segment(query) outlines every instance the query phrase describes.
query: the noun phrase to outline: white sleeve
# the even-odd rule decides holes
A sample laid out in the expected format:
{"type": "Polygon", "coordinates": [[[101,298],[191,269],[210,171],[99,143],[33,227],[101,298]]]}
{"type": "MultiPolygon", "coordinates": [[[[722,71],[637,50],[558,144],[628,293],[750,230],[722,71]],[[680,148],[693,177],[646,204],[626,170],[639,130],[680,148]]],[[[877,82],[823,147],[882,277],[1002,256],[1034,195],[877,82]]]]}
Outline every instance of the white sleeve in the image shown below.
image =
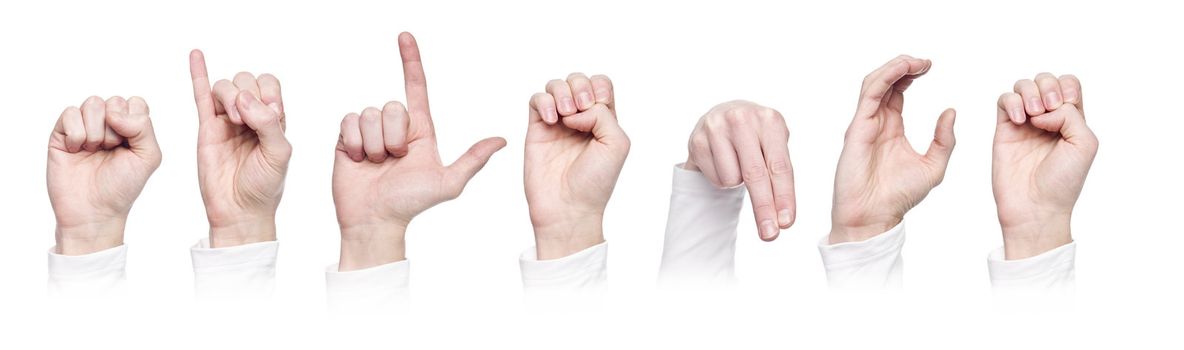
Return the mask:
{"type": "Polygon", "coordinates": [[[607,278],[607,241],[562,258],[547,260],[537,260],[537,249],[533,246],[522,252],[519,260],[523,285],[525,290],[529,293],[544,292],[559,292],[563,293],[580,292],[597,292],[602,289],[607,278]]]}
{"type": "Polygon", "coordinates": [[[394,311],[406,308],[409,288],[409,260],[403,260],[359,270],[341,272],[337,264],[330,265],[325,271],[327,300],[329,309],[334,312],[357,313],[357,312],[394,311]]]}
{"type": "Polygon", "coordinates": [[[824,236],[818,246],[826,271],[828,283],[832,288],[843,289],[868,289],[899,288],[902,283],[903,260],[902,251],[905,240],[904,221],[885,232],[863,241],[828,244],[828,237],[824,236]]]}
{"type": "Polygon", "coordinates": [[[222,248],[210,248],[208,238],[203,238],[190,249],[195,278],[195,293],[199,299],[247,298],[261,298],[271,296],[275,283],[275,269],[278,250],[278,241],[261,242],[222,248]]]}
{"type": "Polygon", "coordinates": [[[683,169],[681,164],[674,166],[670,201],[658,282],[665,286],[695,286],[700,287],[734,283],[734,278],[735,244],[739,214],[745,194],[743,186],[721,190],[709,182],[700,172],[683,169]]]}
{"type": "Polygon", "coordinates": [[[1003,247],[998,248],[988,256],[988,265],[991,283],[995,291],[1048,291],[1052,292],[1071,291],[1075,282],[1075,242],[1071,242],[1062,246],[1033,257],[1015,260],[1005,260],[1003,247]]]}
{"type": "Polygon", "coordinates": [[[74,297],[89,297],[119,294],[123,291],[126,278],[126,259],[127,249],[125,244],[89,254],[72,256],[55,254],[56,248],[51,248],[48,254],[48,278],[47,287],[50,294],[55,296],[74,297]]]}

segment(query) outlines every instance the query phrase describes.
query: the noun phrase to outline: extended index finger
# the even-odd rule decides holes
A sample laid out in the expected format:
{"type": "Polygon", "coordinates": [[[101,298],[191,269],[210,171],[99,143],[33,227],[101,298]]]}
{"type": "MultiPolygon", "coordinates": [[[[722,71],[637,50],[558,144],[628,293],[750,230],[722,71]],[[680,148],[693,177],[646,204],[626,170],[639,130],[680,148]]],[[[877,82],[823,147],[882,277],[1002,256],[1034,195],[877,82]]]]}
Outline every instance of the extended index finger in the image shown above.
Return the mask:
{"type": "Polygon", "coordinates": [[[888,62],[865,77],[861,90],[857,112],[857,116],[869,117],[874,114],[889,91],[898,81],[907,76],[914,78],[926,72],[931,64],[928,60],[920,59],[905,55],[901,55],[888,62]]]}
{"type": "Polygon", "coordinates": [[[207,71],[204,55],[201,50],[195,49],[190,52],[190,70],[193,87],[194,98],[198,111],[199,120],[204,120],[215,116],[215,108],[207,71]]]}
{"type": "Polygon", "coordinates": [[[427,118],[430,122],[430,113],[427,90],[426,77],[424,73],[419,50],[415,39],[409,32],[402,32],[398,39],[404,75],[406,95],[407,95],[407,107],[409,115],[413,118],[427,118]]]}

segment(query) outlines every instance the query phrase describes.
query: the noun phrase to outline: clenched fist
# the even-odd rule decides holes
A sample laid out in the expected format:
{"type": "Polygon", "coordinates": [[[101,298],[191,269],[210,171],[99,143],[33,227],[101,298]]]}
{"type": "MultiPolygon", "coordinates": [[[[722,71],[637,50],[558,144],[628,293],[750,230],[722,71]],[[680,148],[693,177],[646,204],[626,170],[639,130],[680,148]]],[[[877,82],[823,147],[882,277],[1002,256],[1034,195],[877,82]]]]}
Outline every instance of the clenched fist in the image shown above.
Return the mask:
{"type": "Polygon", "coordinates": [[[274,76],[267,74],[256,77],[247,72],[238,73],[233,80],[218,80],[211,89],[203,53],[195,49],[190,55],[190,69],[199,119],[198,156],[199,182],[210,226],[209,242],[215,248],[275,240],[275,215],[283,192],[284,182],[292,149],[284,135],[285,120],[279,82],[274,76]]]}
{"type": "Polygon", "coordinates": [[[457,198],[467,183],[487,162],[494,153],[507,144],[503,138],[490,138],[479,141],[451,165],[444,166],[438,153],[436,136],[429,108],[426,80],[417,43],[410,33],[402,33],[398,39],[404,72],[407,106],[395,101],[386,103],[382,109],[372,107],[364,109],[361,114],[350,113],[342,120],[333,173],[333,194],[342,235],[339,271],[348,271],[380,265],[405,259],[405,233],[407,226],[416,215],[439,203],[457,198]]]}
{"type": "Polygon", "coordinates": [[[942,181],[955,144],[954,131],[955,111],[948,108],[938,119],[934,138],[925,154],[915,152],[904,135],[903,118],[904,92],[914,80],[929,71],[931,61],[902,55],[890,61],[867,76],[864,80],[855,116],[846,133],[844,147],[837,167],[832,210],[832,229],[828,239],[831,244],[865,240],[890,229],[902,221],[904,215],[942,181]]]}
{"type": "Polygon", "coordinates": [[[537,258],[541,260],[560,258],[603,242],[602,224],[604,212],[629,150],[631,142],[617,122],[612,83],[607,77],[600,75],[590,77],[574,72],[564,80],[553,80],[546,84],[546,93],[536,93],[530,100],[528,127],[525,148],[524,173],[525,190],[536,240],[537,258]]]}
{"type": "Polygon", "coordinates": [[[1019,80],[1014,86],[1014,92],[1002,94],[998,101],[996,134],[994,140],[992,177],[994,194],[1004,238],[1005,258],[1011,260],[1034,256],[1071,242],[1070,217],[1098,148],[1098,140],[1085,121],[1081,85],[1077,78],[1071,75],[1056,77],[1048,73],[1041,73],[1032,80],[1019,80]]]}
{"type": "Polygon", "coordinates": [[[745,184],[749,193],[760,238],[769,241],[775,240],[781,230],[792,226],[796,213],[796,205],[793,170],[787,146],[789,134],[784,118],[776,110],[746,101],[732,101],[715,106],[701,118],[691,135],[688,143],[689,157],[683,168],[700,172],[713,184],[724,189],[745,184]]]}
{"type": "Polygon", "coordinates": [[[147,104],[137,96],[127,100],[117,96],[104,101],[97,97],[89,97],[80,108],[70,107],[63,111],[50,137],[48,149],[47,176],[48,191],[57,221],[55,253],[67,255],[81,255],[123,245],[123,231],[129,211],[151,175],[160,164],[162,156],[154,134],[147,104]]]}

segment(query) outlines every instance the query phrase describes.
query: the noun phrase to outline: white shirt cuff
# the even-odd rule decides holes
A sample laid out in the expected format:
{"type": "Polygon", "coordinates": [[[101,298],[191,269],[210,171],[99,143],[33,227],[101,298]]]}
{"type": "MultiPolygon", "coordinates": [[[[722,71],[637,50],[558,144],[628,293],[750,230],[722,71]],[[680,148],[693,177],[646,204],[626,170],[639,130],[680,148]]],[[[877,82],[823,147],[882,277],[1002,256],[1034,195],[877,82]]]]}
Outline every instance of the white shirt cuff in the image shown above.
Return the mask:
{"type": "Polygon", "coordinates": [[[536,248],[532,246],[521,253],[519,261],[524,288],[529,292],[534,291],[554,291],[575,292],[592,291],[602,288],[607,278],[606,268],[607,264],[607,241],[568,256],[556,259],[546,260],[538,260],[536,248]]]}
{"type": "Polygon", "coordinates": [[[722,189],[709,182],[700,172],[687,170],[679,164],[674,166],[671,194],[659,278],[660,284],[664,286],[689,286],[702,287],[732,284],[735,280],[735,245],[739,216],[746,190],[741,186],[722,189]]]}
{"type": "Polygon", "coordinates": [[[222,248],[210,248],[208,238],[203,238],[190,248],[195,278],[195,293],[200,298],[266,297],[271,295],[274,290],[278,241],[261,242],[222,248]]]}
{"type": "Polygon", "coordinates": [[[832,288],[849,289],[872,289],[901,287],[903,264],[902,252],[905,239],[904,221],[889,230],[864,241],[829,244],[827,235],[821,238],[818,247],[826,270],[828,282],[832,288]]]}
{"type": "Polygon", "coordinates": [[[1006,260],[1002,246],[988,255],[988,265],[992,286],[997,290],[1004,289],[1049,290],[1066,290],[1072,288],[1075,280],[1075,242],[1071,242],[1062,246],[1033,257],[1015,260],[1006,260]]]}
{"type": "Polygon", "coordinates": [[[50,249],[48,253],[48,281],[47,285],[49,293],[56,296],[95,296],[113,294],[122,290],[126,277],[126,263],[127,245],[121,245],[112,248],[84,255],[62,255],[54,253],[56,247],[50,249]]]}
{"type": "Polygon", "coordinates": [[[373,311],[379,310],[388,311],[394,308],[405,307],[409,289],[409,260],[404,260],[363,269],[341,272],[337,264],[330,265],[325,271],[328,305],[333,312],[350,312],[373,311]]]}

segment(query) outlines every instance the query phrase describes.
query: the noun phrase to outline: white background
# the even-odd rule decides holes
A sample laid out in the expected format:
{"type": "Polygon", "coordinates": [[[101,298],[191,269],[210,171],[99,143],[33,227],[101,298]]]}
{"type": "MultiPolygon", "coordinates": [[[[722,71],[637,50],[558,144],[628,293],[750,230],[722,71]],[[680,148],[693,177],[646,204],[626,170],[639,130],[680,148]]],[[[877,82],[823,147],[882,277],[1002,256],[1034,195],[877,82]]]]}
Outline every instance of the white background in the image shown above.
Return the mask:
{"type": "Polygon", "coordinates": [[[222,1],[161,2],[5,3],[0,10],[0,78],[6,163],[0,184],[4,244],[0,244],[0,342],[3,348],[115,347],[141,345],[164,348],[287,344],[335,348],[342,342],[381,347],[472,345],[489,347],[519,344],[566,347],[640,344],[735,348],[855,345],[971,347],[1077,343],[1112,347],[1130,343],[1176,347],[1182,309],[1180,170],[1181,88],[1180,11],[1172,7],[1080,1],[884,2],[796,5],[761,2],[456,2],[423,0],[364,3],[337,1],[308,5],[222,1]],[[456,199],[416,217],[407,235],[414,303],[408,314],[371,319],[325,318],[323,269],[337,260],[338,236],[330,189],[332,156],[341,116],[404,97],[395,38],[401,30],[415,33],[422,49],[442,156],[449,162],[482,137],[503,136],[510,141],[456,199]],[[610,296],[593,311],[524,311],[516,256],[533,241],[522,188],[522,156],[528,96],[573,71],[608,74],[616,84],[619,118],[634,144],[609,207],[605,227],[610,247],[610,296]],[[208,232],[196,177],[196,122],[186,58],[191,48],[204,49],[212,79],[230,78],[238,71],[276,74],[283,84],[289,137],[295,148],[277,221],[281,246],[275,300],[234,309],[194,303],[188,247],[208,232]],[[1087,121],[1101,139],[1101,148],[1075,212],[1073,234],[1078,243],[1077,296],[1069,305],[1033,312],[991,298],[985,256],[1001,242],[990,185],[990,155],[997,95],[1041,71],[1076,74],[1083,82],[1087,121]],[[890,296],[829,294],[815,243],[828,231],[833,173],[863,76],[901,52],[934,60],[933,69],[907,92],[906,133],[916,147],[926,147],[940,111],[956,107],[958,143],[944,183],[907,216],[905,290],[890,296]],[[686,139],[698,117],[716,103],[744,98],[779,109],[788,119],[799,206],[797,224],[772,243],[759,242],[748,208],[742,212],[737,260],[740,288],[717,297],[674,298],[654,292],[673,164],[686,160],[686,139]],[[60,111],[91,96],[142,96],[148,101],[165,159],[132,210],[127,229],[129,299],[100,306],[69,303],[45,297],[46,251],[53,243],[54,219],[45,191],[46,140],[60,111]]]}

